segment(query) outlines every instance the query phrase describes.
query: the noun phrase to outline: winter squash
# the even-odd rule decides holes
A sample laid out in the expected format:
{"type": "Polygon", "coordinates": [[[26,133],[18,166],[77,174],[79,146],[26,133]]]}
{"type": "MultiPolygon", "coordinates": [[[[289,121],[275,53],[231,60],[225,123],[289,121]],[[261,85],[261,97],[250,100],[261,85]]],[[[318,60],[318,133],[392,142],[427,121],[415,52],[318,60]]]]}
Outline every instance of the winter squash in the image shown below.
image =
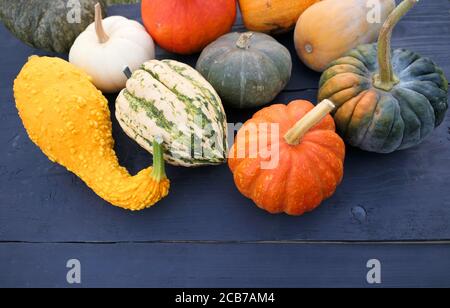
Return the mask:
{"type": "Polygon", "coordinates": [[[59,58],[38,57],[34,56],[30,58],[28,62],[23,68],[14,83],[14,93],[17,109],[30,138],[48,157],[51,161],[59,163],[78,176],[101,197],[112,204],[130,210],[140,210],[153,205],[168,194],[169,182],[165,174],[161,145],[154,141],[154,166],[144,170],[135,176],[130,176],[126,169],[120,166],[113,149],[114,141],[112,137],[110,114],[107,101],[93,85],[88,75],[71,64],[59,58]]]}
{"type": "Polygon", "coordinates": [[[328,100],[323,101],[315,107],[308,101],[297,100],[285,105],[277,104],[263,109],[258,112],[239,130],[233,146],[230,151],[229,166],[233,174],[236,186],[243,195],[253,200],[257,206],[271,213],[286,213],[290,215],[299,215],[313,210],[325,199],[329,198],[333,194],[343,178],[343,168],[345,153],[344,141],[335,133],[335,127],[332,117],[328,114],[335,106],[328,100]]]}
{"type": "Polygon", "coordinates": [[[320,0],[267,0],[263,1],[259,0],[239,0],[239,4],[245,26],[248,30],[272,34],[277,34],[287,32],[293,29],[300,15],[309,7],[320,0]]]}
{"type": "Polygon", "coordinates": [[[120,165],[113,149],[114,144],[108,103],[104,96],[95,88],[87,74],[66,61],[58,58],[38,57],[34,56],[30,58],[14,82],[14,93],[17,109],[30,138],[53,162],[57,162],[78,176],[102,198],[114,205],[129,210],[140,210],[153,205],[168,194],[169,182],[165,174],[161,145],[154,142],[154,166],[142,171],[137,176],[132,176],[120,165]]]}
{"type": "Polygon", "coordinates": [[[211,84],[219,93],[226,106],[237,108],[253,108],[269,103],[285,88],[291,77],[292,61],[289,51],[274,39],[266,34],[253,32],[245,33],[231,33],[223,36],[211,44],[202,52],[197,63],[196,68],[211,84]]]}
{"type": "Polygon", "coordinates": [[[404,0],[389,17],[384,26],[377,44],[359,46],[344,57],[334,61],[323,74],[320,83],[319,99],[329,98],[335,102],[337,107],[334,117],[339,132],[349,144],[364,150],[381,153],[387,153],[412,147],[423,141],[443,120],[448,107],[448,83],[442,70],[431,60],[411,51],[400,49],[392,51],[390,41],[393,28],[401,18],[418,0],[404,0]]]}
{"type": "Polygon", "coordinates": [[[167,162],[174,165],[189,167],[208,165],[214,165],[224,163],[227,149],[227,121],[220,98],[211,85],[196,71],[188,65],[172,60],[152,60],[143,64],[142,68],[135,71],[127,83],[126,87],[119,95],[116,101],[116,117],[124,131],[141,146],[150,152],[154,151],[151,145],[156,136],[160,136],[163,141],[164,156],[167,162]]]}
{"type": "Polygon", "coordinates": [[[235,33],[226,34],[210,45],[202,52],[196,66],[197,70],[206,78],[219,93],[226,106],[237,108],[249,108],[261,106],[270,102],[285,88],[291,77],[292,65],[292,60],[289,52],[286,48],[271,37],[265,34],[253,32],[235,33]]]}
{"type": "Polygon", "coordinates": [[[395,6],[395,0],[381,0],[374,3],[375,7],[368,6],[368,2],[359,0],[326,0],[318,3],[311,7],[300,16],[295,29],[294,40],[297,53],[301,60],[310,68],[316,71],[323,72],[327,65],[359,45],[375,42],[377,38],[382,25],[395,6]]]}
{"type": "Polygon", "coordinates": [[[80,0],[76,1],[58,0],[0,0],[0,19],[13,34],[22,41],[33,47],[53,52],[63,53],[67,53],[77,37],[90,23],[94,21],[94,13],[93,8],[96,3],[104,4],[104,0],[80,0]]]}
{"type": "Polygon", "coordinates": [[[113,16],[102,20],[101,5],[96,3],[95,10],[95,22],[88,27],[76,40],[70,51],[69,57],[69,61],[73,64],[84,70],[87,74],[93,78],[93,82],[96,87],[102,91],[110,93],[118,92],[124,88],[127,79],[123,72],[124,68],[127,67],[133,71],[139,68],[145,61],[155,58],[155,48],[153,40],[148,34],[143,26],[137,22],[120,16],[113,16]]]}
{"type": "Polygon", "coordinates": [[[335,106],[329,101],[325,101],[314,107],[309,101],[294,101],[287,105],[276,104],[263,109],[255,114],[252,119],[246,122],[237,135],[235,143],[230,151],[229,166],[233,174],[235,183],[239,191],[245,196],[253,200],[257,206],[271,213],[286,213],[290,215],[301,215],[314,209],[325,199],[329,198],[342,180],[345,151],[344,143],[336,133],[333,120],[328,114],[335,106]]]}
{"type": "Polygon", "coordinates": [[[342,56],[347,52],[361,44],[371,43],[376,41],[380,30],[383,23],[395,6],[395,0],[381,0],[374,3],[374,7],[368,5],[368,1],[352,0],[329,0],[319,2],[311,7],[300,16],[295,29],[294,40],[297,53],[301,60],[310,68],[321,73],[326,68],[328,64],[342,56]]]}
{"type": "Polygon", "coordinates": [[[147,30],[159,45],[168,51],[180,54],[191,54],[199,52],[210,43],[222,35],[230,31],[236,17],[236,0],[185,0],[181,1],[177,0],[142,0],[142,19],[147,30]]]}

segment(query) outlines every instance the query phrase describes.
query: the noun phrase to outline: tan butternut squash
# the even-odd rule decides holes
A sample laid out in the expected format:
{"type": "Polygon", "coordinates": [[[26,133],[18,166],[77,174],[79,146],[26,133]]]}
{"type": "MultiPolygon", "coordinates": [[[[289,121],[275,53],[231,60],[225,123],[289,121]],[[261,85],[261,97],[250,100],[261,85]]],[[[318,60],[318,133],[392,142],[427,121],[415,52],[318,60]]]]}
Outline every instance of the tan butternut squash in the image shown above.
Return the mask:
{"type": "Polygon", "coordinates": [[[321,72],[333,61],[341,57],[347,52],[356,47],[362,44],[371,43],[377,40],[380,30],[384,22],[395,7],[395,0],[387,0],[373,1],[373,6],[369,1],[353,0],[326,0],[318,3],[312,6],[303,13],[298,20],[295,30],[294,37],[295,46],[298,54],[302,61],[309,67],[314,70],[321,72]]]}
{"type": "Polygon", "coordinates": [[[23,68],[14,83],[14,92],[17,109],[30,138],[52,161],[61,164],[81,178],[99,196],[114,205],[128,210],[140,210],[153,205],[168,194],[169,182],[165,173],[161,146],[154,141],[154,166],[144,170],[135,176],[131,176],[125,168],[121,167],[113,149],[114,141],[112,137],[112,128],[107,100],[93,85],[89,76],[71,64],[61,59],[35,56],[30,58],[28,62],[23,68]]]}

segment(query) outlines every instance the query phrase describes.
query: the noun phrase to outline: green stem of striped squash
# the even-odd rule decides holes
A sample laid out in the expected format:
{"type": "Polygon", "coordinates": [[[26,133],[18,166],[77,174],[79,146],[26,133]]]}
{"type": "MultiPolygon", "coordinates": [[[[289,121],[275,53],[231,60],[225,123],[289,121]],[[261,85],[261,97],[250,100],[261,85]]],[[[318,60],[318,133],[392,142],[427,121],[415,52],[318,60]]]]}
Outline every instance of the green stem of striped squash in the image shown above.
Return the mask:
{"type": "Polygon", "coordinates": [[[154,138],[152,146],[153,146],[153,165],[152,176],[155,180],[159,182],[164,179],[167,178],[165,170],[165,164],[163,155],[162,140],[159,138],[154,138]]]}
{"type": "Polygon", "coordinates": [[[394,75],[391,59],[391,39],[393,30],[403,16],[407,14],[418,1],[419,0],[403,0],[388,17],[381,30],[378,41],[378,55],[379,73],[375,75],[374,82],[375,87],[389,92],[395,85],[399,83],[399,79],[394,75]]]}

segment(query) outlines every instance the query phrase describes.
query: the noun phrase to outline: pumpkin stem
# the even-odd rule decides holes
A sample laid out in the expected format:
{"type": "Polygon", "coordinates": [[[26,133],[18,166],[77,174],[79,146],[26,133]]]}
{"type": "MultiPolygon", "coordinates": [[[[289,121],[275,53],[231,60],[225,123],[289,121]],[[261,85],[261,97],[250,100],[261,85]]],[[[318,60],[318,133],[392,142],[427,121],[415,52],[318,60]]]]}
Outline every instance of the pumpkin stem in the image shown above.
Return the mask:
{"type": "Polygon", "coordinates": [[[247,33],[242,33],[236,43],[236,46],[241,49],[248,49],[250,46],[250,41],[252,37],[255,34],[252,32],[245,32],[247,33]]]}
{"type": "Polygon", "coordinates": [[[329,113],[335,109],[335,105],[331,101],[326,99],[320,103],[313,109],[309,112],[301,119],[285,134],[284,138],[287,143],[294,146],[299,144],[301,140],[307,132],[325,118],[329,113]]]}
{"type": "Polygon", "coordinates": [[[378,53],[379,73],[374,76],[374,86],[385,91],[390,91],[395,85],[399,83],[399,79],[394,75],[391,59],[391,39],[393,30],[403,16],[407,14],[410,9],[419,1],[417,0],[403,0],[388,17],[381,30],[378,41],[378,53]]]}
{"type": "Polygon", "coordinates": [[[104,29],[102,19],[103,21],[102,12],[102,8],[100,3],[95,4],[95,29],[98,39],[101,44],[105,43],[109,40],[109,36],[106,33],[104,29]]]}
{"type": "Polygon", "coordinates": [[[153,165],[152,176],[155,181],[160,182],[161,180],[166,178],[165,165],[163,154],[162,143],[163,141],[161,137],[155,137],[152,144],[153,148],[153,165]]]}

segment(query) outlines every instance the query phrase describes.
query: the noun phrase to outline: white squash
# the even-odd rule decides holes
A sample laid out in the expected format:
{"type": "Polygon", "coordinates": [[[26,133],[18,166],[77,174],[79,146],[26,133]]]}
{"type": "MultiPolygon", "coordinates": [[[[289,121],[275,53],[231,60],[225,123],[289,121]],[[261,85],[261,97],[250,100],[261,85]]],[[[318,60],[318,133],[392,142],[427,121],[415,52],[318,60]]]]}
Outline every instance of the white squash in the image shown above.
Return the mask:
{"type": "Polygon", "coordinates": [[[69,57],[69,61],[76,66],[83,70],[92,77],[94,85],[100,90],[107,93],[113,93],[118,92],[125,87],[127,79],[123,72],[127,66],[132,71],[137,69],[145,62],[155,58],[155,46],[153,40],[140,23],[120,16],[113,16],[102,20],[101,6],[98,3],[95,7],[95,22],[89,26],[75,41],[70,51],[69,57]]]}

